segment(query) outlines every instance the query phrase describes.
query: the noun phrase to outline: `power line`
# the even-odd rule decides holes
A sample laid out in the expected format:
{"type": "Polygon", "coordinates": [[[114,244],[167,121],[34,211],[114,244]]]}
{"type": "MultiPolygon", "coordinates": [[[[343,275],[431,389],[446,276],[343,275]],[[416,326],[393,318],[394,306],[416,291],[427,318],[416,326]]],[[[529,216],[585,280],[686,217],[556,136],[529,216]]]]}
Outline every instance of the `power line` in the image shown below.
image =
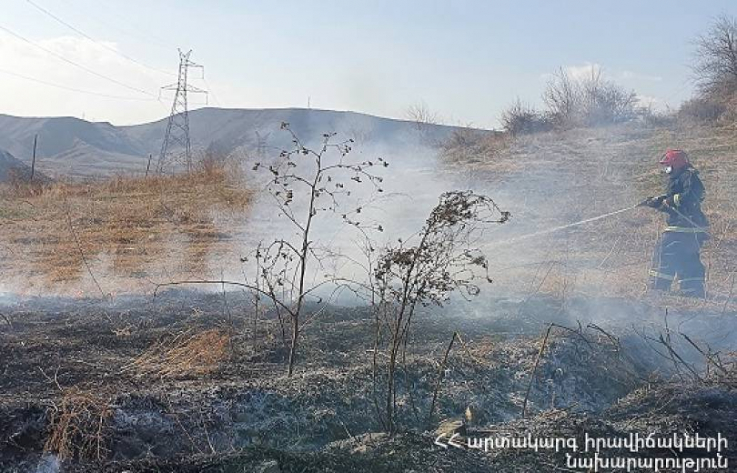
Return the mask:
{"type": "Polygon", "coordinates": [[[171,75],[177,75],[168,71],[164,71],[147,65],[99,41],[77,28],[55,15],[50,11],[30,0],[25,1],[35,8],[73,31],[94,42],[100,46],[138,65],[156,72],[171,75]]]}
{"type": "MultiPolygon", "coordinates": [[[[96,20],[102,24],[115,29],[130,37],[136,37],[137,41],[145,40],[147,45],[155,45],[160,47],[169,51],[176,48],[176,46],[164,40],[137,26],[129,19],[118,13],[114,13],[108,4],[105,12],[117,18],[117,22],[108,18],[103,18],[99,15],[89,11],[85,11],[85,15],[96,20]],[[121,28],[120,23],[124,23],[132,29],[126,30],[121,28]]],[[[69,0],[61,0],[68,5],[75,5],[69,0]]]]}
{"type": "Polygon", "coordinates": [[[208,89],[208,95],[211,95],[213,98],[216,106],[221,107],[222,103],[218,99],[212,87],[207,80],[203,77],[202,79],[208,89]]]}
{"type": "Polygon", "coordinates": [[[90,91],[70,87],[50,82],[11,71],[0,69],[0,73],[2,73],[45,85],[74,92],[90,95],[107,98],[122,100],[147,101],[158,101],[152,98],[129,97],[121,96],[111,95],[90,91]]]}
{"type": "Polygon", "coordinates": [[[93,70],[71,60],[28,39],[16,33],[1,25],[0,24],[0,29],[13,36],[52,55],[61,60],[98,77],[102,78],[116,84],[129,89],[149,96],[158,99],[156,95],[139,88],[132,86],[105,75],[99,73],[93,70]]]}
{"type": "Polygon", "coordinates": [[[169,51],[177,46],[164,40],[159,36],[151,34],[149,31],[131,22],[130,18],[126,18],[123,14],[113,12],[111,9],[107,11],[112,14],[121,21],[126,22],[130,27],[134,29],[141,38],[146,38],[149,43],[153,42],[161,47],[165,48],[169,51]]]}
{"type": "MultiPolygon", "coordinates": [[[[138,32],[134,34],[133,30],[127,30],[121,27],[119,23],[127,23],[137,30],[132,23],[119,15],[114,14],[118,19],[120,21],[114,22],[113,20],[104,18],[94,12],[88,10],[84,12],[86,18],[90,18],[96,21],[105,27],[114,29],[126,36],[130,37],[139,42],[144,41],[147,46],[155,45],[170,52],[172,49],[176,49],[176,46],[163,43],[152,36],[143,32],[138,32]]],[[[68,0],[60,0],[64,3],[71,6],[78,5],[68,0]]]]}

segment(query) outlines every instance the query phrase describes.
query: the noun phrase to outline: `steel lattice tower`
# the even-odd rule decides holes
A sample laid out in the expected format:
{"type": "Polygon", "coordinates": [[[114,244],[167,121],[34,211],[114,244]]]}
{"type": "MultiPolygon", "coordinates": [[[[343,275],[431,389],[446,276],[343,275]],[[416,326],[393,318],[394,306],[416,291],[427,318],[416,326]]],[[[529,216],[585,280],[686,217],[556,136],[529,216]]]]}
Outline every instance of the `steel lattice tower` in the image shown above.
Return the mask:
{"type": "Polygon", "coordinates": [[[183,157],[188,171],[191,170],[192,163],[187,93],[207,93],[206,91],[193,86],[188,83],[188,68],[202,68],[204,78],[204,67],[189,60],[192,50],[185,53],[179,50],[180,58],[177,83],[162,87],[161,90],[174,90],[175,94],[164,138],[161,149],[157,168],[159,173],[163,172],[164,166],[171,161],[178,161],[174,158],[182,156],[181,154],[175,155],[171,149],[178,144],[183,149],[183,157]]]}

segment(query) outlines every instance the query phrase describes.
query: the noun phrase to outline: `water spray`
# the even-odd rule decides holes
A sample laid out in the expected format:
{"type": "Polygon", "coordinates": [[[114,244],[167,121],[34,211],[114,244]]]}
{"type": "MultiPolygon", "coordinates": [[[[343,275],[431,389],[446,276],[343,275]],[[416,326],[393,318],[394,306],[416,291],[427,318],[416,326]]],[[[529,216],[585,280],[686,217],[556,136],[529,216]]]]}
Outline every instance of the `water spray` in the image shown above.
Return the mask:
{"type": "Polygon", "coordinates": [[[601,215],[589,218],[575,222],[547,229],[506,240],[495,243],[493,246],[498,246],[517,242],[523,240],[563,230],[610,217],[635,209],[644,205],[648,201],[644,201],[637,204],[601,215]]]}

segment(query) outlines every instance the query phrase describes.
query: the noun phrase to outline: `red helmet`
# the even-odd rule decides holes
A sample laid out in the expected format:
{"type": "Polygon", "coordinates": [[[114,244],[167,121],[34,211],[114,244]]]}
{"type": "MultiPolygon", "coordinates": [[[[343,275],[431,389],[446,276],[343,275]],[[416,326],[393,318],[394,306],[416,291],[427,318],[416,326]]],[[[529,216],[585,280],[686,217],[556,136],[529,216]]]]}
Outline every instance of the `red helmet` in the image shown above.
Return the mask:
{"type": "Polygon", "coordinates": [[[669,166],[676,170],[686,167],[689,163],[689,161],[687,153],[681,150],[677,149],[668,149],[662,157],[658,163],[665,166],[669,166]]]}

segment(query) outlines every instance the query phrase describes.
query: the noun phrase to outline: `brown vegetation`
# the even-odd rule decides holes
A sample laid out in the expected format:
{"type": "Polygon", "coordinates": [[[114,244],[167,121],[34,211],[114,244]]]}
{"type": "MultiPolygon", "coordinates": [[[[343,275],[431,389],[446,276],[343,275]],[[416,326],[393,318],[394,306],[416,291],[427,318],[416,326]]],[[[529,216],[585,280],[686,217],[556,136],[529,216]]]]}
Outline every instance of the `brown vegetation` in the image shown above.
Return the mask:
{"type": "Polygon", "coordinates": [[[60,459],[67,459],[75,457],[91,460],[100,460],[107,457],[109,451],[107,447],[106,432],[107,423],[112,415],[110,400],[101,395],[98,390],[86,390],[73,387],[63,390],[58,405],[54,404],[49,410],[49,434],[45,443],[44,450],[58,455],[60,459]]]}
{"type": "Polygon", "coordinates": [[[137,377],[150,376],[158,378],[176,378],[190,376],[198,377],[213,372],[227,356],[228,345],[230,339],[228,335],[216,329],[212,329],[194,334],[190,331],[185,331],[170,339],[156,343],[129,364],[123,368],[122,372],[133,372],[137,377]]]}
{"type": "Polygon", "coordinates": [[[86,273],[81,254],[89,261],[103,260],[110,267],[103,271],[129,278],[144,277],[150,269],[168,263],[177,265],[168,269],[174,273],[202,272],[204,259],[214,250],[227,231],[215,223],[216,218],[224,216],[226,221],[240,219],[251,201],[252,192],[245,187],[239,172],[226,164],[207,161],[191,173],[168,176],[153,175],[148,177],[118,176],[106,181],[84,182],[58,182],[47,184],[15,184],[0,188],[0,220],[5,228],[0,238],[0,249],[5,255],[0,267],[5,275],[20,274],[28,278],[29,286],[53,283],[62,286],[75,283],[86,273]]]}
{"type": "MultiPolygon", "coordinates": [[[[495,132],[487,132],[470,129],[460,129],[453,132],[448,139],[441,144],[440,149],[441,156],[448,162],[453,163],[461,163],[469,165],[487,163],[494,160],[498,156],[508,147],[512,140],[507,134],[495,132]]],[[[507,163],[513,166],[515,163],[507,163]]],[[[504,171],[509,170],[505,167],[504,171]]]]}

